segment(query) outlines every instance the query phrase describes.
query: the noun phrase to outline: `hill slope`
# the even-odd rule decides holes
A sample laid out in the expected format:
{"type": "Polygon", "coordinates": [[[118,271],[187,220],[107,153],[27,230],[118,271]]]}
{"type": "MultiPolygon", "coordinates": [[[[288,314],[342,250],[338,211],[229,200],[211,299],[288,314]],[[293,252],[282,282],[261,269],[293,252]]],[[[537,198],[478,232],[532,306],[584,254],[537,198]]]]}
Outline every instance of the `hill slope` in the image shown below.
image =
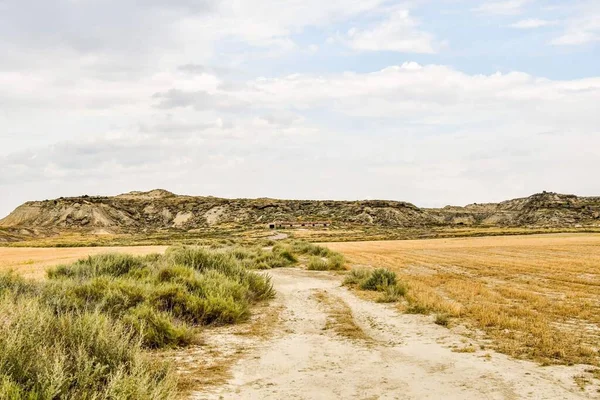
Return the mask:
{"type": "Polygon", "coordinates": [[[542,227],[564,228],[586,226],[600,226],[600,197],[581,197],[544,192],[525,198],[511,200],[500,203],[474,204],[463,207],[448,206],[441,209],[422,209],[405,202],[373,200],[365,201],[340,201],[253,199],[227,199],[211,197],[180,196],[163,190],[154,190],[149,192],[133,192],[113,197],[92,197],[86,196],[24,203],[0,222],[0,228],[12,230],[16,229],[81,230],[114,233],[140,233],[171,229],[186,231],[212,227],[238,227],[263,226],[272,221],[302,221],[329,220],[338,225],[363,225],[390,228],[423,228],[439,226],[463,226],[542,227]]]}
{"type": "Polygon", "coordinates": [[[459,224],[473,226],[499,226],[522,227],[550,227],[559,228],[593,226],[600,226],[600,197],[582,197],[553,193],[543,192],[529,197],[510,200],[499,203],[477,204],[472,204],[465,207],[456,207],[450,206],[440,209],[427,209],[428,213],[439,223],[443,225],[459,224]]]}
{"type": "Polygon", "coordinates": [[[268,223],[275,220],[292,221],[330,220],[342,224],[369,224],[392,227],[410,227],[431,225],[434,221],[428,213],[409,203],[390,201],[315,201],[260,199],[227,199],[211,197],[178,196],[163,190],[154,190],[149,192],[133,192],[113,197],[91,197],[87,196],[25,203],[0,222],[0,227],[74,228],[93,229],[101,228],[116,232],[149,231],[164,229],[177,229],[188,230],[217,226],[249,226],[268,223]]]}

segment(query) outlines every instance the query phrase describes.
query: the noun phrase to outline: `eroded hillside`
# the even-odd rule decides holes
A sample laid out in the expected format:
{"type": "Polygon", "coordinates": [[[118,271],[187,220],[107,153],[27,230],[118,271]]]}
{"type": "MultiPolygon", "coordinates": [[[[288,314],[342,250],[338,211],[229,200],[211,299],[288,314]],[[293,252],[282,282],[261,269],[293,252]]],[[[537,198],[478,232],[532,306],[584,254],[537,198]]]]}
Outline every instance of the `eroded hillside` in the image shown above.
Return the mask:
{"type": "Polygon", "coordinates": [[[247,226],[264,225],[272,221],[304,221],[329,220],[335,223],[348,224],[369,224],[392,227],[421,227],[436,223],[427,212],[409,203],[390,201],[315,201],[260,199],[227,199],[212,197],[179,196],[163,190],[155,190],[150,192],[134,192],[113,197],[80,197],[31,202],[23,204],[7,217],[0,221],[0,227],[75,228],[116,232],[149,231],[164,229],[188,230],[222,226],[247,226]]]}
{"type": "Polygon", "coordinates": [[[493,226],[522,227],[571,227],[600,226],[600,197],[577,197],[579,196],[544,192],[529,197],[510,200],[499,203],[473,204],[463,207],[448,206],[441,209],[428,209],[427,212],[440,224],[444,225],[493,226]]]}
{"type": "Polygon", "coordinates": [[[396,229],[410,228],[423,229],[439,227],[502,227],[559,228],[600,227],[600,197],[581,197],[544,192],[525,198],[510,200],[500,203],[474,204],[463,207],[449,206],[439,209],[422,209],[405,202],[376,200],[359,201],[282,200],[264,198],[258,199],[229,199],[210,197],[181,196],[160,189],[148,192],[133,192],[113,197],[95,197],[85,196],[42,201],[26,202],[0,222],[0,240],[11,241],[25,230],[46,232],[83,231],[99,234],[128,233],[141,234],[167,230],[190,232],[211,228],[249,228],[264,227],[271,221],[306,222],[328,220],[336,227],[357,226],[396,229]]]}

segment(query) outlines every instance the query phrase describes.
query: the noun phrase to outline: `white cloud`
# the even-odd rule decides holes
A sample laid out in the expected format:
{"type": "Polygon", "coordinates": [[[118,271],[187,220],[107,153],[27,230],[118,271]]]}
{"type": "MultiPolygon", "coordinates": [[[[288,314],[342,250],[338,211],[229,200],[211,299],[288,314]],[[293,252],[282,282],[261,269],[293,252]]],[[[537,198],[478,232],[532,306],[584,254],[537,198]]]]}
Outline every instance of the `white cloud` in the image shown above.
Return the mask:
{"type": "MultiPolygon", "coordinates": [[[[19,193],[18,200],[83,193],[114,193],[140,188],[164,187],[178,192],[230,196],[314,197],[357,198],[366,193],[374,197],[409,200],[423,206],[502,199],[547,189],[587,194],[600,191],[600,186],[595,178],[595,166],[600,155],[600,116],[595,109],[600,100],[600,78],[554,81],[521,73],[470,75],[446,66],[406,63],[370,73],[346,73],[326,75],[295,74],[278,77],[251,79],[232,86],[214,85],[209,78],[202,85],[194,81],[194,74],[176,72],[131,83],[124,87],[108,86],[103,95],[117,98],[125,93],[160,93],[129,109],[129,117],[107,134],[80,138],[48,146],[39,146],[0,157],[1,185],[8,193],[19,193]],[[154,108],[158,101],[167,99],[172,102],[154,108]],[[234,113],[225,112],[233,104],[239,109],[234,113]],[[219,101],[206,101],[210,95],[219,101]]],[[[17,198],[9,196],[0,201],[0,209],[8,213],[8,202],[15,202],[17,198]]],[[[65,101],[73,105],[69,98],[78,94],[65,91],[65,101]]],[[[63,116],[77,115],[84,107],[63,116]]]]}
{"type": "Polygon", "coordinates": [[[549,26],[556,25],[557,23],[556,21],[552,21],[541,19],[533,18],[528,19],[524,19],[510,25],[510,27],[518,29],[534,29],[549,26]]]}
{"type": "MultiPolygon", "coordinates": [[[[413,62],[382,68],[385,63],[402,63],[404,54],[360,54],[333,46],[337,43],[358,51],[387,51],[428,54],[438,51],[443,38],[432,37],[404,6],[384,0],[268,0],[219,2],[215,0],[136,1],[132,0],[71,1],[0,0],[0,188],[0,215],[24,200],[85,193],[111,193],[162,186],[177,192],[233,196],[356,198],[367,192],[371,197],[405,199],[424,205],[492,200],[543,190],[573,191],[583,194],[600,190],[593,173],[599,156],[600,117],[595,108],[600,101],[598,79],[549,80],[522,73],[476,75],[443,65],[421,65],[413,62]],[[349,26],[356,27],[319,48],[315,43],[349,26]],[[302,74],[306,71],[338,71],[376,71],[302,74]]],[[[570,14],[561,42],[594,41],[598,33],[593,0],[584,12],[570,14]]],[[[502,14],[522,12],[525,1],[486,2],[480,12],[502,14]]],[[[464,48],[459,56],[444,54],[445,60],[461,63],[474,55],[464,48]]],[[[532,21],[519,23],[524,27],[540,24],[532,21]]],[[[471,68],[487,68],[483,61],[471,68]]]]}
{"type": "Polygon", "coordinates": [[[482,14],[493,15],[509,15],[520,14],[523,10],[524,6],[532,0],[503,0],[499,1],[485,1],[478,7],[474,10],[482,14]]]}
{"type": "Polygon", "coordinates": [[[408,10],[395,10],[389,17],[370,29],[360,29],[354,28],[350,29],[347,35],[347,44],[352,48],[357,50],[378,51],[388,51],[412,53],[435,53],[433,35],[419,29],[419,24],[410,14],[408,10]]]}
{"type": "Polygon", "coordinates": [[[552,40],[551,44],[558,45],[581,45],[600,41],[600,6],[596,14],[591,14],[575,18],[568,22],[565,31],[558,37],[552,40]]]}

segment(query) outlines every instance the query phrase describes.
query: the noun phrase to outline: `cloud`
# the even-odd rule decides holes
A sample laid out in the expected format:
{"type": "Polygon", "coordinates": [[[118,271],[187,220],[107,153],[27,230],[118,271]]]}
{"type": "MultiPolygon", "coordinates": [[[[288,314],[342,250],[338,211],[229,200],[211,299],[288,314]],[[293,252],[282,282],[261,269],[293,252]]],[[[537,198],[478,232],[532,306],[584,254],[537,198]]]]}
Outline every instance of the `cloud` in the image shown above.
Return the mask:
{"type": "Polygon", "coordinates": [[[249,107],[250,105],[242,99],[233,97],[225,93],[220,93],[212,94],[202,90],[198,91],[188,91],[176,89],[170,89],[169,91],[161,93],[155,93],[152,97],[159,100],[159,103],[155,106],[162,109],[170,109],[182,107],[192,107],[198,110],[216,109],[222,111],[238,111],[246,106],[249,107]]]}
{"type": "MultiPolygon", "coordinates": [[[[293,74],[277,77],[249,79],[226,91],[216,86],[208,92],[172,88],[149,96],[148,110],[140,108],[133,117],[138,123],[104,135],[39,146],[0,157],[1,184],[9,192],[18,190],[26,198],[35,198],[39,193],[76,194],[85,192],[109,194],[140,188],[164,187],[179,192],[231,196],[326,198],[359,198],[365,196],[409,200],[421,205],[458,204],[484,200],[498,200],[542,190],[568,191],[583,194],[600,191],[594,172],[600,152],[600,115],[594,110],[600,101],[600,79],[549,80],[522,73],[468,74],[444,65],[422,65],[412,62],[367,73],[293,74]],[[237,112],[223,114],[232,103],[238,108],[237,112]],[[163,102],[163,108],[152,107],[155,101],[163,102]]],[[[187,78],[192,86],[196,75],[177,75],[176,87],[185,88],[187,78]]]]}
{"type": "MultiPolygon", "coordinates": [[[[480,25],[455,32],[448,28],[463,8],[450,15],[439,9],[417,15],[421,3],[378,0],[266,0],[227,2],[212,0],[136,1],[0,0],[0,187],[0,215],[24,200],[85,193],[108,194],[163,186],[176,192],[226,196],[342,198],[370,197],[404,199],[423,205],[493,200],[547,189],[585,194],[600,190],[592,173],[599,157],[598,78],[559,80],[561,71],[552,70],[553,81],[536,75],[537,65],[518,64],[530,72],[493,73],[493,61],[457,41],[454,52],[443,51],[444,34],[462,41],[475,31],[486,44],[490,33],[480,25]],[[408,61],[405,53],[411,53],[426,65],[408,61]],[[323,43],[329,35],[337,38],[323,43]]],[[[587,1],[557,16],[550,11],[534,14],[559,23],[545,34],[560,34],[557,43],[593,42],[597,36],[597,2],[587,1]]],[[[480,13],[513,15],[525,10],[525,1],[481,2],[480,13]]],[[[523,19],[515,27],[533,27],[543,20],[523,19]]],[[[498,39],[498,47],[486,45],[490,52],[506,55],[498,39]]]]}
{"type": "Polygon", "coordinates": [[[361,29],[353,28],[348,31],[347,38],[347,42],[348,46],[356,50],[375,51],[389,51],[409,53],[435,53],[433,35],[419,30],[419,24],[416,20],[412,18],[408,10],[395,10],[390,16],[373,27],[368,29],[361,29]]]}
{"type": "Polygon", "coordinates": [[[552,21],[534,18],[524,19],[510,25],[510,27],[518,29],[534,29],[549,26],[556,25],[557,23],[556,21],[552,21]]]}
{"type": "Polygon", "coordinates": [[[566,46],[573,45],[583,45],[600,41],[600,6],[594,15],[594,13],[588,15],[575,18],[568,22],[565,30],[562,34],[551,41],[552,44],[557,45],[562,45],[566,46]]]}
{"type": "Polygon", "coordinates": [[[488,1],[484,2],[478,7],[473,10],[482,14],[493,15],[509,15],[520,14],[523,10],[524,6],[532,0],[504,0],[500,1],[488,1]]]}
{"type": "Polygon", "coordinates": [[[216,75],[228,75],[234,72],[232,69],[226,67],[216,66],[203,65],[199,64],[187,64],[177,67],[178,71],[190,74],[196,74],[203,75],[201,74],[216,75]]]}

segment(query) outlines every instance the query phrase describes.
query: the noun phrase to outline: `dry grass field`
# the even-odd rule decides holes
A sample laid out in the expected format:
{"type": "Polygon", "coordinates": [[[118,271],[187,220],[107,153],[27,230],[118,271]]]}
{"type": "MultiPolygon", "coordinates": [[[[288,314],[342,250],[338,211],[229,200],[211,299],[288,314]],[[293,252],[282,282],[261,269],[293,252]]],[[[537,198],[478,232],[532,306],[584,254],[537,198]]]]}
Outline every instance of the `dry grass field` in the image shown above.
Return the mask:
{"type": "Polygon", "coordinates": [[[0,247],[0,273],[11,270],[25,277],[34,278],[43,278],[47,268],[61,264],[68,264],[89,256],[110,252],[112,253],[116,252],[137,255],[144,255],[154,253],[164,253],[166,246],[140,246],[136,247],[112,247],[108,248],[102,247],[53,248],[20,248],[0,247]]]}
{"type": "Polygon", "coordinates": [[[466,238],[400,241],[328,243],[329,248],[343,253],[354,265],[391,268],[408,285],[407,302],[401,306],[408,312],[438,314],[442,319],[449,316],[451,325],[465,324],[485,333],[493,347],[502,352],[520,358],[532,359],[545,364],[585,364],[600,365],[600,234],[555,234],[551,235],[466,238]]]}

